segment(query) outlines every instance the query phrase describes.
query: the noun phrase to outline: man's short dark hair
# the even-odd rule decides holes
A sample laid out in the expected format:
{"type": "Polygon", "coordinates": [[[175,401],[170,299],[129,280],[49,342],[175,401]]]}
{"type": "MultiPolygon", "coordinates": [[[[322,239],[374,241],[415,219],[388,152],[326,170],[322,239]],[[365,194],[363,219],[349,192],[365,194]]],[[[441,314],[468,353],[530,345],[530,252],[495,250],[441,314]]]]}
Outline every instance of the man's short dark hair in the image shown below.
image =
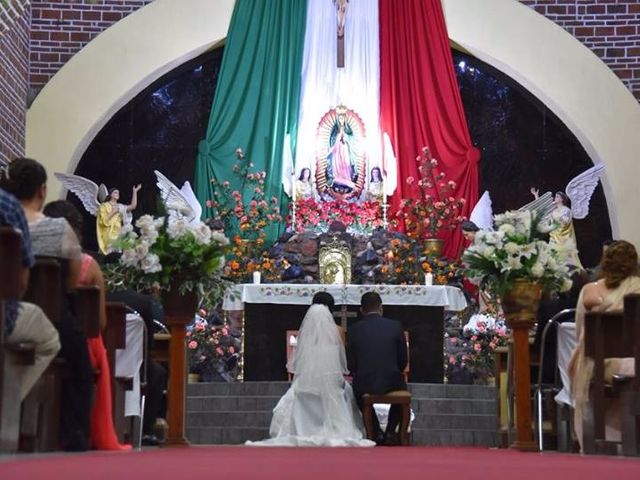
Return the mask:
{"type": "Polygon", "coordinates": [[[382,305],[382,300],[380,296],[377,292],[366,292],[361,298],[361,309],[363,313],[368,313],[375,310],[379,309],[382,305]]]}
{"type": "Polygon", "coordinates": [[[476,232],[480,230],[478,226],[473,222],[468,220],[461,222],[461,230],[467,232],[476,232]]]}
{"type": "Polygon", "coordinates": [[[335,303],[333,296],[327,292],[317,292],[314,296],[312,300],[312,304],[319,304],[324,305],[331,309],[334,307],[335,303]]]}

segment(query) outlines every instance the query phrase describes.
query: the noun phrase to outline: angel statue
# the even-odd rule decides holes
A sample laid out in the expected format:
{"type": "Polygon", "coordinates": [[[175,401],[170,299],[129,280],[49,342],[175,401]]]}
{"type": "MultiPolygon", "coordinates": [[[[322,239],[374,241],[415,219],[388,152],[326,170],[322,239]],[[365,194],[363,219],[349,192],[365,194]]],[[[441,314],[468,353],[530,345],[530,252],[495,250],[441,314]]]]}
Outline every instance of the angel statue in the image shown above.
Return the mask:
{"type": "Polygon", "coordinates": [[[106,255],[110,252],[110,244],[117,239],[123,226],[132,222],[132,212],[137,206],[137,193],[141,188],[140,183],[132,188],[132,199],[130,204],[126,205],[119,203],[120,193],[118,189],[108,189],[104,184],[98,185],[89,179],[77,175],[55,172],[55,176],[63,185],[66,189],[74,193],[80,200],[87,211],[96,217],[96,228],[98,245],[101,252],[106,255]]]}
{"type": "Polygon", "coordinates": [[[165,209],[169,217],[186,219],[191,225],[196,225],[201,221],[202,207],[199,202],[188,181],[185,181],[183,185],[180,189],[165,176],[157,170],[154,170],[157,181],[156,185],[158,186],[165,209]]]}
{"type": "Polygon", "coordinates": [[[542,226],[549,231],[550,241],[557,244],[572,247],[574,252],[569,259],[569,264],[579,269],[583,269],[576,250],[576,237],[572,219],[583,219],[589,214],[589,202],[604,171],[604,164],[594,166],[575,177],[567,185],[564,192],[558,191],[550,203],[551,195],[550,191],[544,194],[547,199],[540,202],[543,198],[539,193],[538,189],[534,188],[530,190],[535,200],[530,205],[538,203],[534,208],[543,214],[542,226]]]}

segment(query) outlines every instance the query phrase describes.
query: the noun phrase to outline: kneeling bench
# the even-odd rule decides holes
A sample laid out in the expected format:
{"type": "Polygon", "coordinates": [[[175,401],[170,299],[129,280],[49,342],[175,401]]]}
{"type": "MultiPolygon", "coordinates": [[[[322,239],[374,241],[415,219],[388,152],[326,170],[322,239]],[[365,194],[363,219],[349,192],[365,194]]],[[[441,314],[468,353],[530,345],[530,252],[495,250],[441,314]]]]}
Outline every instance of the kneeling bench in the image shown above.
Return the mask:
{"type": "Polygon", "coordinates": [[[362,398],[363,410],[363,414],[367,438],[376,441],[376,433],[374,430],[373,416],[375,413],[373,405],[379,403],[393,405],[402,405],[399,435],[401,445],[410,445],[408,430],[410,418],[411,392],[404,390],[398,390],[379,395],[373,394],[363,394],[362,398]]]}

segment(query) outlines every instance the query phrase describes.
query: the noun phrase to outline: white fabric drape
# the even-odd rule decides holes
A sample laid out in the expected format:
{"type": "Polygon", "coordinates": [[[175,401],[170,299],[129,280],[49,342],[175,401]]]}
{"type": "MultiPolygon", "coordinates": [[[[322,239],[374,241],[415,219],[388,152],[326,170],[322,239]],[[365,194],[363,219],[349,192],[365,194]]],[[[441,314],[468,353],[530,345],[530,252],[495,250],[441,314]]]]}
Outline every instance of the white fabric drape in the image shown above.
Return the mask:
{"type": "Polygon", "coordinates": [[[298,137],[295,164],[297,175],[305,167],[315,171],[316,135],[318,124],[323,114],[341,104],[355,111],[364,122],[367,136],[366,145],[369,173],[373,166],[381,166],[381,139],[379,131],[379,45],[378,0],[361,0],[349,2],[345,24],[345,68],[337,68],[337,21],[335,4],[329,0],[309,0],[308,7],[302,75],[298,137]]]}

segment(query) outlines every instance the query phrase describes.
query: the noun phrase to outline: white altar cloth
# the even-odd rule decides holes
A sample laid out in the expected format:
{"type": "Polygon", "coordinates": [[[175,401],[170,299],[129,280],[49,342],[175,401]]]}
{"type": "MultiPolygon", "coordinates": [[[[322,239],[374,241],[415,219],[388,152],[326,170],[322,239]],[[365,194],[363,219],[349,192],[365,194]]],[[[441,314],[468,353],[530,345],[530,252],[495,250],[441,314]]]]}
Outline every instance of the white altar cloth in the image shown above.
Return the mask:
{"type": "Polygon", "coordinates": [[[288,304],[309,305],[314,294],[320,291],[326,291],[334,297],[336,305],[359,305],[363,294],[370,291],[375,291],[379,293],[384,304],[393,305],[438,306],[447,310],[460,311],[468,305],[461,289],[450,286],[395,285],[339,285],[317,284],[239,284],[231,287],[227,290],[223,303],[223,310],[242,310],[244,303],[288,304]]]}

